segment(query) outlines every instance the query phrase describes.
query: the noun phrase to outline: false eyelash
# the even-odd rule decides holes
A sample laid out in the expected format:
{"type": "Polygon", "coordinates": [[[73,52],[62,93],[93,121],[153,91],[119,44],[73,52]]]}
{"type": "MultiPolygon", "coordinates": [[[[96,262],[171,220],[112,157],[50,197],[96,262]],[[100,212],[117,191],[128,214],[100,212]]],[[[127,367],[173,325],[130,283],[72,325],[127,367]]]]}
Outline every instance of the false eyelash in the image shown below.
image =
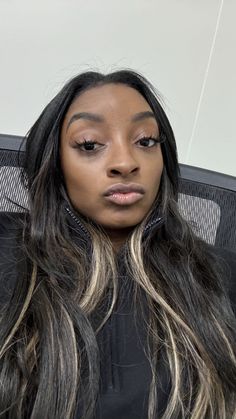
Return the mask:
{"type": "Polygon", "coordinates": [[[90,143],[88,144],[95,143],[96,143],[96,141],[83,139],[83,142],[80,144],[87,144],[90,143]]]}
{"type": "Polygon", "coordinates": [[[137,141],[150,140],[152,140],[158,143],[159,143],[159,138],[154,137],[150,136],[145,136],[141,138],[137,141]]]}
{"type": "Polygon", "coordinates": [[[73,145],[73,148],[82,148],[80,147],[86,144],[97,144],[97,142],[96,141],[83,139],[83,141],[79,143],[77,142],[76,141],[73,145]]]}
{"type": "MultiPolygon", "coordinates": [[[[165,141],[165,136],[161,134],[160,135],[158,138],[150,136],[145,136],[139,139],[138,141],[148,140],[152,140],[156,142],[154,143],[161,143],[165,141]]],[[[77,141],[74,145],[74,148],[78,148],[80,149],[83,145],[88,144],[99,144],[96,141],[92,140],[86,140],[85,137],[81,143],[77,143],[77,141]]],[[[94,152],[97,150],[91,150],[91,152],[94,151],[94,152]]],[[[151,148],[150,146],[149,148],[151,148]]]]}
{"type": "MultiPolygon", "coordinates": [[[[165,142],[166,138],[163,134],[160,134],[158,138],[150,136],[146,136],[139,139],[138,141],[147,140],[153,140],[156,144],[160,144],[164,142],[165,142]]],[[[153,148],[151,147],[145,147],[148,148],[153,148]]]]}

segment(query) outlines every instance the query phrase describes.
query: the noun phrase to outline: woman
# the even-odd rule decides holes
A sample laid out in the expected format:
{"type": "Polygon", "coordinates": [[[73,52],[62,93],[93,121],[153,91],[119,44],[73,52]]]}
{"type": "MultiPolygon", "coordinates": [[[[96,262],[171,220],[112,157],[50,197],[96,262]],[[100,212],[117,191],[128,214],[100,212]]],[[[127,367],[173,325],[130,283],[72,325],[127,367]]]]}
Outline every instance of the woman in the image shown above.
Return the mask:
{"type": "Polygon", "coordinates": [[[8,227],[5,218],[2,222],[2,237],[14,229],[17,237],[12,260],[9,256],[9,237],[7,238],[9,267],[4,272],[9,273],[12,291],[2,310],[1,322],[0,417],[41,419],[88,418],[116,419],[161,418],[223,419],[236,418],[235,306],[233,281],[236,277],[236,256],[223,254],[197,238],[179,213],[177,203],[178,181],[178,167],[175,139],[169,122],[150,83],[142,76],[132,71],[119,71],[106,75],[93,72],[84,73],[70,80],[45,109],[27,136],[24,179],[29,190],[29,210],[20,220],[23,228],[8,227]],[[16,267],[13,274],[13,259],[16,267]]]}

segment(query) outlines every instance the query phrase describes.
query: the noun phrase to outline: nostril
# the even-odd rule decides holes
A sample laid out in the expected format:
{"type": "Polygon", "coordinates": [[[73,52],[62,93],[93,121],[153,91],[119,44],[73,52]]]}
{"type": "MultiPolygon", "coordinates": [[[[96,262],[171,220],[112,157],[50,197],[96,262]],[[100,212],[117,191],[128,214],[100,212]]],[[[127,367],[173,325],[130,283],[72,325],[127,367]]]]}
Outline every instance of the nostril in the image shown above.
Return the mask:
{"type": "Polygon", "coordinates": [[[121,170],[115,169],[111,169],[110,172],[112,175],[116,175],[119,174],[119,175],[123,173],[124,174],[133,173],[137,171],[138,171],[138,167],[134,167],[136,168],[126,170],[124,169],[119,169],[121,170]]]}
{"type": "Polygon", "coordinates": [[[111,172],[113,174],[120,174],[120,171],[116,170],[117,169],[112,169],[111,172]]]}

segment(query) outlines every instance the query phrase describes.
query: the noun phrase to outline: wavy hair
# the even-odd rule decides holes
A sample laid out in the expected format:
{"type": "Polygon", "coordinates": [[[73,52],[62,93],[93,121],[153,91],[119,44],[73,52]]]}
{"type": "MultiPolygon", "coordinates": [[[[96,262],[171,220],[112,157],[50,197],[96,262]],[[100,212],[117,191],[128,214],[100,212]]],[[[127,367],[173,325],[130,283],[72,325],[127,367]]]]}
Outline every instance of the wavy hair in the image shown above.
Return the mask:
{"type": "Polygon", "coordinates": [[[112,314],[119,293],[118,268],[117,257],[108,238],[102,228],[73,209],[79,224],[88,238],[89,247],[84,246],[84,240],[72,240],[73,233],[79,235],[69,227],[65,217],[64,202],[70,203],[63,179],[59,156],[61,127],[66,113],[70,105],[83,91],[109,83],[121,83],[136,89],[147,101],[154,113],[161,132],[165,139],[161,146],[164,164],[160,188],[153,206],[143,221],[133,229],[122,249],[122,257],[125,273],[134,286],[134,307],[140,307],[147,334],[147,340],[144,350],[152,371],[148,407],[148,419],[156,418],[157,404],[158,362],[160,351],[164,351],[171,382],[171,389],[167,406],[161,417],[167,419],[179,417],[193,419],[221,419],[236,418],[236,380],[235,319],[224,285],[224,273],[211,247],[195,236],[189,225],[180,215],[177,204],[179,172],[174,134],[154,87],[141,75],[131,70],[121,70],[106,75],[91,71],[79,75],[70,80],[47,106],[31,129],[27,137],[23,177],[29,196],[29,209],[25,215],[23,233],[18,236],[24,246],[19,246],[18,265],[18,278],[10,301],[1,313],[0,340],[0,417],[12,418],[49,419],[73,419],[78,405],[83,419],[92,419],[99,392],[100,358],[97,334],[112,314]],[[147,225],[157,212],[162,217],[163,223],[145,235],[147,225]],[[95,323],[96,312],[109,294],[110,298],[101,322],[95,323]]]}

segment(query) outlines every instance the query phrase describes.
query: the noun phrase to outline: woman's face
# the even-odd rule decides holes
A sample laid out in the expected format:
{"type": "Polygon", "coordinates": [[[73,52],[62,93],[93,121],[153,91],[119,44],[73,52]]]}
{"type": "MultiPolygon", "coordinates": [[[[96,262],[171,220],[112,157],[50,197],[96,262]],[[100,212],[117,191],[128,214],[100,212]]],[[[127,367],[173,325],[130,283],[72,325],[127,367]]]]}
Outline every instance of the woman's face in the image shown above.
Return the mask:
{"type": "Polygon", "coordinates": [[[159,136],[158,125],[150,107],[144,98],[134,89],[122,84],[109,84],[92,88],[82,93],[71,105],[65,117],[62,128],[60,153],[62,170],[68,194],[73,206],[80,212],[103,226],[106,231],[111,234],[120,231],[128,231],[141,222],[150,209],[158,192],[163,166],[163,162],[160,144],[154,142],[159,136]],[[109,193],[108,188],[118,186],[118,191],[109,193]],[[125,190],[119,189],[119,185],[129,187],[125,190]]]}

